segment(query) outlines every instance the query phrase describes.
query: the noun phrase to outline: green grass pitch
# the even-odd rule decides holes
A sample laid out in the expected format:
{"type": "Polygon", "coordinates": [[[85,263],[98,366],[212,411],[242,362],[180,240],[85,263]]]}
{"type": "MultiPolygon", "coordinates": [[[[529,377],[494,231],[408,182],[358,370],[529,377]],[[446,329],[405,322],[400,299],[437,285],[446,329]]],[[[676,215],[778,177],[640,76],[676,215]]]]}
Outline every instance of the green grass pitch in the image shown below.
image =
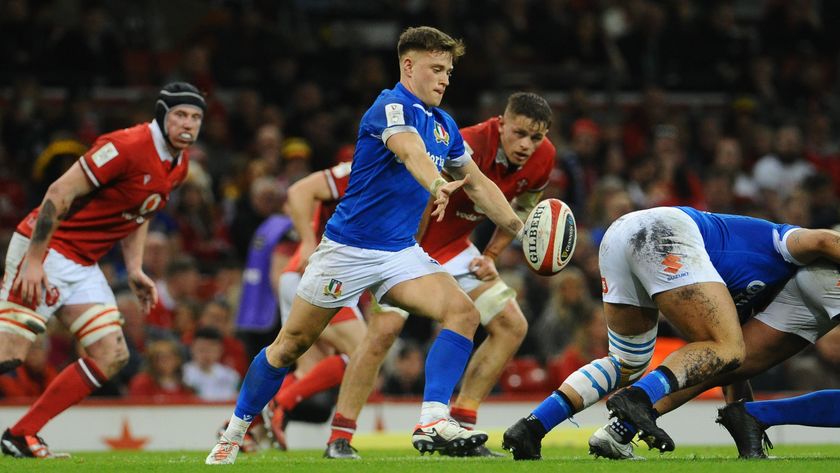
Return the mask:
{"type": "Polygon", "coordinates": [[[543,460],[534,462],[515,462],[509,458],[479,459],[464,459],[443,457],[436,455],[422,457],[411,449],[362,451],[363,459],[359,461],[339,461],[322,459],[322,451],[311,450],[284,452],[270,451],[240,456],[235,465],[221,466],[207,466],[203,464],[206,452],[193,451],[175,452],[80,452],[65,460],[18,460],[7,457],[0,458],[0,472],[69,472],[82,471],[105,472],[205,472],[214,470],[253,472],[301,472],[428,473],[507,472],[596,473],[600,472],[649,473],[701,472],[706,473],[761,473],[782,472],[789,473],[840,472],[840,445],[806,445],[802,446],[778,446],[770,453],[777,458],[764,461],[736,460],[734,446],[716,447],[684,446],[667,455],[637,450],[648,458],[644,461],[614,461],[590,458],[581,447],[548,447],[543,449],[543,460]]]}

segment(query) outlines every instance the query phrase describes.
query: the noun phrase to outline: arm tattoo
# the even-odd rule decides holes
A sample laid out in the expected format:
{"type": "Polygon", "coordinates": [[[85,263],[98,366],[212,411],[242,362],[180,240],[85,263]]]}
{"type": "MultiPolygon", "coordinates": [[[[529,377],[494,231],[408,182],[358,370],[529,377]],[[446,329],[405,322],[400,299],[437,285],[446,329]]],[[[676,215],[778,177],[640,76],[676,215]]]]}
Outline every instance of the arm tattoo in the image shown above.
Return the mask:
{"type": "Polygon", "coordinates": [[[49,236],[56,219],[56,208],[51,200],[46,200],[40,209],[32,237],[32,242],[45,242],[49,236]]]}

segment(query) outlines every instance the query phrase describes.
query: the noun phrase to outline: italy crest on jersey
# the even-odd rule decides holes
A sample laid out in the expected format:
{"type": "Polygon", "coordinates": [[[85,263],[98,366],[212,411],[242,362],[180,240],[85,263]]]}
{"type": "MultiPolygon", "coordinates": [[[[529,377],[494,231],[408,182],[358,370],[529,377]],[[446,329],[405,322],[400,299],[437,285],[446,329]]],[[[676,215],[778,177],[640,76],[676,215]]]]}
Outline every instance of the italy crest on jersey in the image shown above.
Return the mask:
{"type": "Polygon", "coordinates": [[[441,124],[435,121],[434,126],[434,136],[437,143],[443,143],[448,146],[449,145],[450,137],[448,133],[441,124]]]}

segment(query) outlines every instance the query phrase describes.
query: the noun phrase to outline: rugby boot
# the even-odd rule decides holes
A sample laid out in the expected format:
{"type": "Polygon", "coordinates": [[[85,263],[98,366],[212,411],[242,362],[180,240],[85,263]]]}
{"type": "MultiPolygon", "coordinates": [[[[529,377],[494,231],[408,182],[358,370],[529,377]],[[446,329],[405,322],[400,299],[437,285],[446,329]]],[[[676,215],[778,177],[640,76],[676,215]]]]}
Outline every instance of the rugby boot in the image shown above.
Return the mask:
{"type": "Polygon", "coordinates": [[[645,392],[640,389],[631,386],[620,391],[611,397],[606,404],[610,417],[616,417],[629,422],[638,428],[639,438],[647,443],[650,449],[656,448],[662,452],[673,451],[675,447],[674,442],[666,432],[657,426],[655,421],[657,414],[645,392]]]}
{"type": "Polygon", "coordinates": [[[487,434],[483,431],[463,429],[456,420],[449,418],[442,418],[430,424],[424,425],[416,424],[412,437],[412,445],[422,454],[446,451],[455,456],[462,456],[467,451],[484,444],[488,438],[487,434]]]}
{"type": "Polygon", "coordinates": [[[206,458],[204,463],[208,465],[227,464],[234,464],[238,453],[240,449],[239,443],[230,441],[223,436],[222,436],[206,458]]]}
{"type": "Polygon", "coordinates": [[[766,450],[774,448],[766,433],[767,427],[746,411],[744,399],[730,404],[718,410],[718,415],[716,422],[726,428],[735,441],[739,454],[739,458],[746,459],[762,459],[767,458],[766,450]]]}
{"type": "Polygon", "coordinates": [[[512,453],[515,460],[541,460],[541,436],[531,430],[525,418],[522,418],[504,432],[502,448],[512,453]]]}
{"type": "Polygon", "coordinates": [[[344,438],[339,438],[328,444],[323,456],[322,457],[332,459],[346,459],[357,460],[362,458],[357,454],[357,450],[351,446],[349,441],[344,438]]]}
{"type": "Polygon", "coordinates": [[[589,453],[596,458],[601,457],[616,460],[644,460],[644,458],[634,454],[633,442],[622,443],[622,434],[615,431],[613,426],[617,423],[613,422],[597,429],[589,439],[589,453]]]}
{"type": "Polygon", "coordinates": [[[71,457],[68,453],[57,453],[51,452],[47,445],[41,437],[37,435],[12,435],[9,429],[6,429],[0,438],[0,449],[4,455],[8,455],[17,458],[42,458],[40,459],[54,458],[58,459],[71,457]]]}

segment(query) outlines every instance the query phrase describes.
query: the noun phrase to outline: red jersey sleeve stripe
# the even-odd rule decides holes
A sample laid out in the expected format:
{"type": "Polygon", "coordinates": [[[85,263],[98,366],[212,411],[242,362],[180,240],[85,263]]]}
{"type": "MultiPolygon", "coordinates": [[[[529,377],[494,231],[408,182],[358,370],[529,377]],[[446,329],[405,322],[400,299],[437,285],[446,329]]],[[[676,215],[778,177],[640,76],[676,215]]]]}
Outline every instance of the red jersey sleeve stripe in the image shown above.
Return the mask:
{"type": "Polygon", "coordinates": [[[100,187],[100,184],[86,162],[83,155],[79,160],[79,161],[83,170],[88,178],[95,187],[100,187]]]}

